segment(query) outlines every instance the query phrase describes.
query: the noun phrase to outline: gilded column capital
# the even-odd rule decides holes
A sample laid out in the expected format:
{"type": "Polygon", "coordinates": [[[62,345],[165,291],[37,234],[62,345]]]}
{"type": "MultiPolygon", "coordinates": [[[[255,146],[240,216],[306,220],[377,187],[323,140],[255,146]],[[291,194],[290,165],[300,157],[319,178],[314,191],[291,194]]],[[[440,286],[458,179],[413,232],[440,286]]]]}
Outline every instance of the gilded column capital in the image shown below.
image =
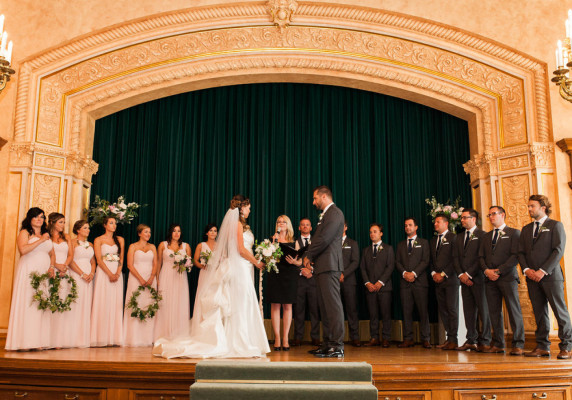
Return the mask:
{"type": "Polygon", "coordinates": [[[17,143],[12,143],[10,146],[10,167],[32,167],[34,150],[36,146],[34,142],[19,142],[17,143]]]}
{"type": "Polygon", "coordinates": [[[553,143],[541,143],[535,142],[530,145],[531,160],[532,168],[554,168],[555,162],[554,155],[555,147],[553,143]]]}
{"type": "Polygon", "coordinates": [[[66,170],[66,174],[72,175],[75,178],[84,180],[87,183],[91,184],[91,180],[93,176],[98,170],[99,164],[94,161],[88,156],[83,156],[78,153],[72,153],[67,156],[66,170]]]}

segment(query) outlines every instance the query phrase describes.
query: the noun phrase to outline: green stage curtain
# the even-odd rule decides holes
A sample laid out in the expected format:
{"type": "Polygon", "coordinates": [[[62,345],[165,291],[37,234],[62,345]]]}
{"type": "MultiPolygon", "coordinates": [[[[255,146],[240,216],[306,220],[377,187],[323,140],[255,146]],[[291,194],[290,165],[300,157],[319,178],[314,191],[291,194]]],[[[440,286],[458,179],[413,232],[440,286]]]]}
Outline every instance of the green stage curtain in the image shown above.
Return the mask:
{"type": "MultiPolygon", "coordinates": [[[[349,225],[348,236],[356,239],[362,248],[369,244],[369,224],[376,220],[384,225],[383,241],[395,247],[404,238],[403,223],[404,216],[416,216],[420,222],[420,236],[431,239],[433,230],[425,198],[435,195],[441,202],[460,196],[465,207],[471,206],[470,182],[461,165],[469,159],[468,125],[465,121],[422,105],[375,93],[340,87],[305,84],[278,83],[229,86],[181,94],[142,104],[98,120],[95,127],[94,160],[99,163],[99,172],[94,176],[91,194],[113,201],[120,195],[126,195],[127,200],[147,205],[131,226],[121,227],[127,244],[137,240],[135,226],[140,222],[152,226],[152,242],[159,245],[172,221],[182,224],[184,240],[194,248],[202,239],[203,227],[210,222],[220,224],[233,194],[240,193],[251,198],[252,210],[249,222],[256,237],[260,239],[273,235],[276,218],[281,214],[290,216],[296,233],[299,219],[308,216],[316,227],[318,213],[312,205],[312,188],[323,183],[332,188],[335,202],[343,211],[349,225]]],[[[400,319],[399,276],[394,272],[393,319],[400,319]]],[[[358,272],[358,302],[360,318],[368,319],[361,277],[358,272]]],[[[191,305],[194,300],[198,272],[190,273],[191,305]]],[[[430,300],[432,319],[437,320],[433,294],[430,300]]],[[[269,305],[264,313],[269,316],[269,305]]]]}

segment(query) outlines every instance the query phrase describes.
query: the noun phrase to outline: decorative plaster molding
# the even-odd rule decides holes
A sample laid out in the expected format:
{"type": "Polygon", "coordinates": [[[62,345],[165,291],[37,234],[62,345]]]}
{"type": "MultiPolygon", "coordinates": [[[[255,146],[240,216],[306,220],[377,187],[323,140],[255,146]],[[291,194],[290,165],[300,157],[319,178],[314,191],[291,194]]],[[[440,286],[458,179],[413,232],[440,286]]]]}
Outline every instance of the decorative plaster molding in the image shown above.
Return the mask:
{"type": "Polygon", "coordinates": [[[291,22],[292,18],[298,7],[298,4],[296,0],[268,0],[268,10],[272,18],[272,22],[280,28],[281,30],[288,26],[291,22]]]}
{"type": "MultiPolygon", "coordinates": [[[[59,146],[63,143],[62,121],[65,101],[69,95],[88,89],[111,80],[124,80],[126,75],[145,74],[146,70],[162,65],[161,71],[169,69],[169,64],[177,64],[173,79],[185,74],[185,70],[197,64],[206,65],[207,70],[220,70],[222,65],[231,70],[244,69],[243,57],[255,51],[264,62],[283,69],[312,63],[314,69],[327,71],[328,59],[340,58],[346,60],[343,71],[367,75],[388,69],[392,71],[398,69],[411,70],[424,82],[429,75],[431,82],[449,81],[457,85],[457,90],[468,89],[489,98],[496,98],[502,107],[501,115],[495,119],[495,125],[502,121],[500,140],[503,146],[512,146],[527,142],[523,80],[481,63],[442,49],[392,37],[357,31],[343,31],[321,27],[291,26],[283,33],[271,27],[249,27],[197,32],[158,39],[154,41],[141,43],[100,55],[76,64],[42,79],[37,128],[37,141],[59,146]],[[283,53],[298,55],[297,60],[280,64],[277,60],[283,60],[283,53]]],[[[492,139],[485,142],[486,147],[492,146],[492,139]]]]}

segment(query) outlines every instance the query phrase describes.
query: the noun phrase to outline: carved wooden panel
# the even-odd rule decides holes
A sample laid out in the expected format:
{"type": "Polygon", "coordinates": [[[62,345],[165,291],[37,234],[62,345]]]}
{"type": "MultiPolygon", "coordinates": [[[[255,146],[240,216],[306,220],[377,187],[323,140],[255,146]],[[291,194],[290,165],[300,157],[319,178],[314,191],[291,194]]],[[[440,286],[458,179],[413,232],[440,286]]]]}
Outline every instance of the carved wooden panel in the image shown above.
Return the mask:
{"type": "Polygon", "coordinates": [[[44,210],[46,216],[50,213],[59,211],[60,190],[61,186],[62,178],[58,176],[48,175],[47,174],[35,173],[33,176],[33,189],[31,205],[33,207],[39,207],[44,210]]]}

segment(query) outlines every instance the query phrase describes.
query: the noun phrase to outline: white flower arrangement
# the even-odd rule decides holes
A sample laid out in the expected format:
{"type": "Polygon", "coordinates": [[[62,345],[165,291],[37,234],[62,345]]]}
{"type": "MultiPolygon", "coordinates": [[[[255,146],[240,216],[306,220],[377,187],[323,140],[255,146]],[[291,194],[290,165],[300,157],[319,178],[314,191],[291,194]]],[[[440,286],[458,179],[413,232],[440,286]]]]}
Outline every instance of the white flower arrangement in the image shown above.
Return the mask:
{"type": "Polygon", "coordinates": [[[126,203],[124,196],[120,196],[115,203],[110,203],[109,201],[102,199],[96,195],[95,200],[91,208],[85,210],[86,213],[89,219],[91,219],[90,226],[100,223],[102,224],[104,219],[107,217],[114,217],[118,224],[129,224],[134,218],[138,216],[137,210],[142,207],[145,207],[134,202],[126,203]]]}
{"type": "Polygon", "coordinates": [[[266,264],[265,268],[267,272],[274,271],[275,273],[279,273],[278,269],[277,264],[280,260],[283,254],[282,250],[279,243],[275,243],[270,241],[269,239],[265,239],[262,243],[255,242],[255,257],[258,261],[262,260],[266,264]]]}
{"type": "Polygon", "coordinates": [[[434,219],[436,218],[437,214],[443,213],[449,217],[449,229],[454,233],[456,228],[460,223],[460,217],[465,207],[460,207],[461,198],[459,196],[452,205],[439,203],[433,195],[430,200],[428,197],[425,201],[431,208],[428,214],[434,219]]]}

